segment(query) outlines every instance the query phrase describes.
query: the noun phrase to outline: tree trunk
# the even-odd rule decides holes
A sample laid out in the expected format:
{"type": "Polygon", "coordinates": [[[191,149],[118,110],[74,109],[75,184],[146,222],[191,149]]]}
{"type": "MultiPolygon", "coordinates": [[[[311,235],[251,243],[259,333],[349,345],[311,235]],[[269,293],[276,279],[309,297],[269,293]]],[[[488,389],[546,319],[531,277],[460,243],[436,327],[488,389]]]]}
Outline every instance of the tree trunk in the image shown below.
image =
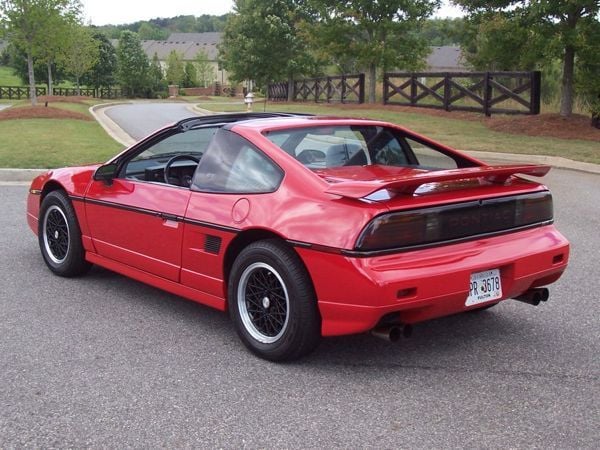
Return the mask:
{"type": "Polygon", "coordinates": [[[53,86],[52,69],[52,65],[51,61],[48,61],[47,65],[48,81],[48,90],[47,95],[49,96],[53,95],[53,86]]]}
{"type": "Polygon", "coordinates": [[[288,84],[287,97],[288,95],[287,101],[291,102],[292,101],[294,100],[294,80],[293,75],[289,75],[288,78],[288,84]]]}
{"type": "Polygon", "coordinates": [[[369,87],[368,90],[368,103],[376,103],[376,66],[374,63],[370,63],[368,67],[368,83],[369,87]]]}
{"type": "Polygon", "coordinates": [[[36,89],[35,82],[34,69],[33,58],[31,52],[28,52],[27,56],[28,74],[29,81],[30,97],[31,105],[36,107],[37,103],[36,89]]]}
{"type": "Polygon", "coordinates": [[[565,49],[562,80],[562,92],[561,97],[560,116],[567,117],[571,116],[573,107],[573,88],[574,68],[575,50],[573,46],[567,45],[565,49]]]}
{"type": "Polygon", "coordinates": [[[78,76],[76,76],[76,84],[77,88],[76,91],[76,95],[78,96],[82,95],[80,93],[80,77],[78,76]]]}

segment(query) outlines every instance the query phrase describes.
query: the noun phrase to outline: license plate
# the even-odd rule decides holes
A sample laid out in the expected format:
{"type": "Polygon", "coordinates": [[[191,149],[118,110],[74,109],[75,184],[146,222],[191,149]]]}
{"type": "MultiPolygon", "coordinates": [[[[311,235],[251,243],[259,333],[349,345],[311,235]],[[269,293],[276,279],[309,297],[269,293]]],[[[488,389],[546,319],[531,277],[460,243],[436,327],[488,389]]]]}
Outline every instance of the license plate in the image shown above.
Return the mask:
{"type": "Polygon", "coordinates": [[[502,288],[499,268],[471,274],[470,279],[469,293],[464,306],[471,306],[501,298],[502,296],[502,288]]]}

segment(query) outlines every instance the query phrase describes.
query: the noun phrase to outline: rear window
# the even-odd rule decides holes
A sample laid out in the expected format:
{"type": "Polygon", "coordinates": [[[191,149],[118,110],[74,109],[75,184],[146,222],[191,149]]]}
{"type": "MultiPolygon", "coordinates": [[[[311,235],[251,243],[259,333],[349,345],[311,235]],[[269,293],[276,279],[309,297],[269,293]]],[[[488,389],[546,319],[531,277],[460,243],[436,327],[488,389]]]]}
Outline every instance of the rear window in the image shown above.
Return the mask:
{"type": "Polygon", "coordinates": [[[308,168],[316,170],[348,166],[363,166],[374,165],[423,167],[429,169],[440,169],[453,168],[468,165],[458,157],[446,155],[437,149],[406,136],[394,129],[382,126],[357,126],[344,125],[340,126],[324,126],[310,127],[288,130],[278,130],[264,133],[268,139],[308,168]]]}

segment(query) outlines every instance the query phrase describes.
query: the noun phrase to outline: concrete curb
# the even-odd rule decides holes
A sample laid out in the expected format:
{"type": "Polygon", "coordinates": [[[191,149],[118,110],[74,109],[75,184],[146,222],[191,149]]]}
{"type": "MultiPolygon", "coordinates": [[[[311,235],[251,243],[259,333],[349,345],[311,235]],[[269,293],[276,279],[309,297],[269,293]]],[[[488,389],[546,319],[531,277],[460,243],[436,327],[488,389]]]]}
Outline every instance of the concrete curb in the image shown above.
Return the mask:
{"type": "Polygon", "coordinates": [[[89,108],[89,111],[96,120],[111,137],[127,148],[132,145],[137,141],[128,134],[105,113],[105,109],[113,106],[127,104],[131,104],[134,102],[129,101],[125,102],[114,102],[95,105],[89,108]]]}
{"type": "Polygon", "coordinates": [[[544,164],[555,168],[572,170],[577,171],[595,174],[600,174],[600,165],[591,163],[576,161],[561,157],[538,155],[517,154],[509,153],[484,152],[480,151],[462,151],[465,153],[478,159],[486,161],[516,162],[520,162],[536,164],[544,164]]]}

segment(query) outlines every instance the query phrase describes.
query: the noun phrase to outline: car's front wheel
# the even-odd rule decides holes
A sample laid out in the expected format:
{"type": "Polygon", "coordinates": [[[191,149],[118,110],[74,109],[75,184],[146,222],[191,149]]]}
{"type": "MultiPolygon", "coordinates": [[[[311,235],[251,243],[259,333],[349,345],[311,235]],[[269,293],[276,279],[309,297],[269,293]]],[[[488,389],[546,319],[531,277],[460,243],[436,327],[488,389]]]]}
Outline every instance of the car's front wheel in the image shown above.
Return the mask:
{"type": "Polygon", "coordinates": [[[309,275],[296,253],[281,242],[274,240],[266,240],[252,243],[240,253],[233,264],[228,286],[229,309],[238,334],[245,345],[253,352],[263,358],[274,361],[280,361],[297,359],[311,352],[318,344],[320,337],[320,319],[313,287],[309,275]]]}
{"type": "Polygon", "coordinates": [[[72,205],[66,194],[61,191],[52,191],[44,197],[41,206],[38,232],[39,244],[44,261],[51,271],[58,275],[68,277],[80,275],[88,271],[91,265],[85,259],[85,252],[81,240],[81,234],[76,215],[72,205]]]}

